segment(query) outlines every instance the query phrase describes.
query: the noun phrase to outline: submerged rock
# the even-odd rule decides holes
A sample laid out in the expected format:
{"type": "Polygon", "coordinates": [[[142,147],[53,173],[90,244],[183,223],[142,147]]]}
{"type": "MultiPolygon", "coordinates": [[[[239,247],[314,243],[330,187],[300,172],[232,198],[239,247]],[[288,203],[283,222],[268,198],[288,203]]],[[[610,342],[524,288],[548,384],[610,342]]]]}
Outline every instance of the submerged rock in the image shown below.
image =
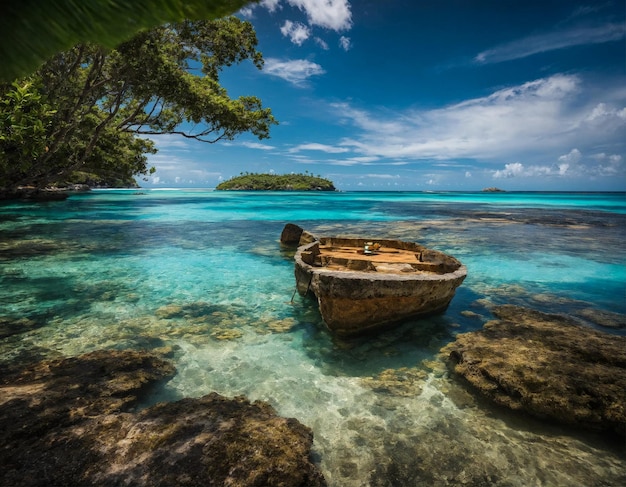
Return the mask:
{"type": "Polygon", "coordinates": [[[42,326],[41,323],[25,317],[14,319],[0,316],[0,339],[14,335],[23,333],[42,326]]]}
{"type": "Polygon", "coordinates": [[[462,376],[481,393],[496,403],[514,410],[523,411],[535,416],[595,431],[609,431],[622,436],[626,435],[626,338],[597,331],[580,325],[573,319],[559,315],[546,314],[528,308],[507,305],[494,308],[493,312],[500,319],[486,323],[482,330],[458,335],[455,341],[442,349],[442,353],[447,354],[455,372],[462,376]]]}
{"type": "Polygon", "coordinates": [[[74,485],[107,486],[117,485],[134,486],[322,486],[326,485],[322,475],[309,459],[312,442],[312,432],[296,420],[278,417],[270,405],[260,402],[251,403],[243,397],[228,399],[214,393],[197,399],[185,399],[172,403],[162,403],[138,412],[131,412],[142,393],[157,382],[172,376],[175,370],[170,363],[146,352],[124,351],[100,351],[72,358],[39,362],[27,370],[4,370],[0,380],[0,484],[27,486],[74,485]]]}
{"type": "Polygon", "coordinates": [[[594,324],[601,327],[617,329],[622,329],[626,328],[626,315],[622,314],[605,311],[602,311],[591,308],[586,308],[576,312],[577,315],[594,324]]]}

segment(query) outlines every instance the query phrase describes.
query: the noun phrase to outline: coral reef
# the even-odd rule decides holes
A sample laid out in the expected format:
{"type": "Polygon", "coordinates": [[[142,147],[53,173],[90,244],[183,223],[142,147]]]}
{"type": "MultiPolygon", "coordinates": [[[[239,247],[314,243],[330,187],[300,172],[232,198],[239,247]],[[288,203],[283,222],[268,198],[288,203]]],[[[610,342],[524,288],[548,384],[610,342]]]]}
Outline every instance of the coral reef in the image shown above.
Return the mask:
{"type": "Polygon", "coordinates": [[[170,363],[152,354],[135,351],[98,351],[77,357],[39,362],[26,369],[4,368],[0,377],[0,484],[8,486],[90,485],[95,486],[203,486],[207,485],[268,486],[326,486],[320,471],[309,460],[312,432],[296,420],[278,417],[270,405],[262,402],[251,403],[243,397],[229,399],[214,393],[203,397],[158,404],[138,412],[132,410],[143,393],[157,382],[173,376],[175,369],[170,363]]]}
{"type": "Polygon", "coordinates": [[[457,335],[456,340],[441,350],[448,356],[454,371],[463,377],[482,394],[498,404],[517,411],[524,411],[534,416],[591,430],[612,432],[622,436],[626,435],[626,337],[596,331],[589,327],[581,326],[571,318],[560,315],[546,314],[535,310],[509,305],[494,307],[493,312],[499,319],[486,323],[482,330],[457,335]]]}

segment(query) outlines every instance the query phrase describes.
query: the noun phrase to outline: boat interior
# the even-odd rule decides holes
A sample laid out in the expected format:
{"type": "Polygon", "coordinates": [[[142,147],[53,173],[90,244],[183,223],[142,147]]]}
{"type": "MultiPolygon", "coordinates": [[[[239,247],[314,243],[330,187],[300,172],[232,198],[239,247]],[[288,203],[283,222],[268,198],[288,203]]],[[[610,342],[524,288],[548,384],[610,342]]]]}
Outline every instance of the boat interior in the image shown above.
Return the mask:
{"type": "Polygon", "coordinates": [[[428,273],[443,274],[457,270],[461,265],[457,260],[437,251],[431,250],[416,244],[407,244],[403,242],[400,248],[391,245],[396,241],[370,241],[359,239],[352,241],[345,239],[327,239],[310,246],[300,254],[304,262],[314,267],[323,267],[329,270],[394,273],[428,273]]]}

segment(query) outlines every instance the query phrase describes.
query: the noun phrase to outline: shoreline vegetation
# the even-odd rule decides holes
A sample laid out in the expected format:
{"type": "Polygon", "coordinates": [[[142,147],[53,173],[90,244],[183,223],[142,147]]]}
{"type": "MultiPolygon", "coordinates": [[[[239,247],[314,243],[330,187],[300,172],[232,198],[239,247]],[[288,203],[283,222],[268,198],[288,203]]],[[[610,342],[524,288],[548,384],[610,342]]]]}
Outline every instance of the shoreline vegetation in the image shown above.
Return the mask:
{"type": "Polygon", "coordinates": [[[232,178],[221,183],[216,186],[215,190],[238,191],[336,191],[333,181],[306,172],[305,173],[281,175],[265,173],[242,173],[238,176],[232,178]]]}

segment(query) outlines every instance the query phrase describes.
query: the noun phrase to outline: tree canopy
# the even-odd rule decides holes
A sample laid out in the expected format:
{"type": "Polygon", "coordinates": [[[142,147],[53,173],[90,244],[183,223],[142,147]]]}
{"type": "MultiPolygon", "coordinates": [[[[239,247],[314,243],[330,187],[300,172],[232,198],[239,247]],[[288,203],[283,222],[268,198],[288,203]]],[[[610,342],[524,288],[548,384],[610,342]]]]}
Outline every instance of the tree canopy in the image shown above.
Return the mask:
{"type": "Polygon", "coordinates": [[[0,12],[0,81],[9,82],[16,78],[31,74],[48,58],[79,43],[91,42],[111,48],[128,39],[138,31],[155,27],[167,23],[179,22],[186,19],[193,20],[214,19],[232,14],[244,5],[258,0],[56,0],[52,1],[32,0],[1,1],[0,12]]]}
{"type": "Polygon", "coordinates": [[[315,175],[307,173],[303,174],[292,174],[280,175],[274,174],[244,173],[230,179],[219,184],[216,188],[218,190],[240,190],[257,191],[261,190],[270,191],[336,191],[332,181],[315,175]]]}
{"type": "Polygon", "coordinates": [[[209,21],[186,21],[143,31],[111,50],[94,44],[82,43],[54,56],[32,75],[9,84],[0,85],[0,187],[23,185],[43,186],[61,181],[76,172],[127,179],[136,174],[147,174],[147,154],[155,151],[153,142],[146,137],[162,134],[175,134],[211,143],[224,139],[232,139],[242,132],[250,132],[261,139],[269,136],[270,125],[277,123],[271,112],[254,95],[231,99],[219,81],[219,74],[224,67],[250,59],[260,70],[263,64],[262,54],[256,50],[257,38],[251,24],[233,17],[209,21]]]}

